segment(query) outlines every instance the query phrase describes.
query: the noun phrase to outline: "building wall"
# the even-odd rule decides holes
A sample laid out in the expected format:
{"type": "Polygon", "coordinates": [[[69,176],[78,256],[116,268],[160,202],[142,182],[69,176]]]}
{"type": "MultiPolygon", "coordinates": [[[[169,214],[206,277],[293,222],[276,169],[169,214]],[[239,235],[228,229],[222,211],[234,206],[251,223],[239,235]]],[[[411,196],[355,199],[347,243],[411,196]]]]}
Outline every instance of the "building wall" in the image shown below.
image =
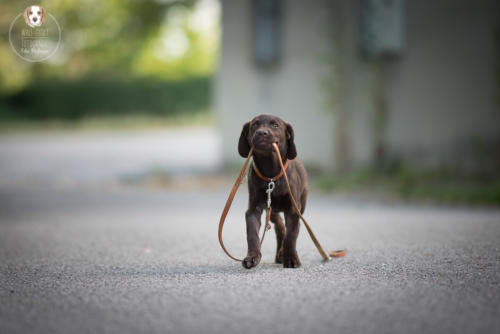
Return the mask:
{"type": "Polygon", "coordinates": [[[219,122],[223,135],[223,152],[225,161],[237,161],[236,144],[242,124],[259,113],[272,113],[294,123],[299,154],[306,163],[327,169],[345,166],[353,168],[369,164],[373,161],[376,136],[375,122],[377,97],[383,96],[387,109],[387,122],[383,132],[387,156],[423,166],[446,164],[483,164],[492,156],[499,159],[500,126],[499,87],[497,79],[499,55],[495,45],[495,33],[499,31],[500,2],[493,0],[470,1],[466,0],[405,1],[405,45],[400,59],[387,62],[381,67],[360,57],[361,0],[319,1],[283,0],[283,48],[281,65],[272,71],[260,71],[253,63],[251,48],[251,1],[223,0],[223,31],[220,63],[216,83],[216,105],[219,122]]]}
{"type": "Polygon", "coordinates": [[[328,110],[328,92],[322,83],[328,76],[329,66],[327,62],[331,48],[328,42],[330,32],[323,28],[328,24],[329,16],[325,9],[327,1],[316,1],[314,6],[307,1],[297,0],[282,1],[282,51],[281,62],[276,68],[265,70],[257,68],[252,57],[252,42],[251,1],[223,0],[222,5],[222,37],[221,56],[216,78],[215,101],[219,125],[223,136],[223,159],[227,162],[235,162],[240,160],[237,151],[237,142],[243,124],[255,116],[264,113],[275,114],[294,125],[297,149],[301,158],[310,165],[326,168],[332,167],[334,154],[334,114],[328,110]]]}
{"type": "Polygon", "coordinates": [[[389,117],[387,138],[390,154],[402,157],[404,160],[425,165],[486,163],[489,158],[477,156],[484,150],[499,154],[500,122],[498,67],[497,61],[500,55],[495,48],[495,33],[500,33],[500,2],[492,0],[471,1],[463,0],[432,1],[407,1],[407,47],[402,58],[389,70],[387,86],[389,117]]]}

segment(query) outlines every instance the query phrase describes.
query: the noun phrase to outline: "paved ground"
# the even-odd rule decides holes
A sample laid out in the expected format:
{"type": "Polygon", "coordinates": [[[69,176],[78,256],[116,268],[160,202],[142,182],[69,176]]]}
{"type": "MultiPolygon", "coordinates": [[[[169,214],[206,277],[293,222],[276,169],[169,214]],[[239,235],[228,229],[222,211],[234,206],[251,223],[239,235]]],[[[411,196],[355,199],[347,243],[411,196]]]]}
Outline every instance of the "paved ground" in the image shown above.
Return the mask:
{"type": "MultiPolygon", "coordinates": [[[[113,175],[103,176],[96,182],[83,182],[78,173],[71,174],[80,182],[60,185],[56,176],[50,184],[43,181],[44,171],[33,167],[36,176],[33,187],[19,173],[17,182],[0,182],[0,333],[380,333],[499,333],[500,327],[500,209],[443,208],[373,203],[312,194],[306,214],[325,248],[348,247],[348,255],[344,258],[323,264],[303,228],[298,244],[303,267],[299,269],[284,269],[273,263],[274,238],[267,238],[264,248],[263,263],[255,269],[247,270],[224,256],[217,243],[216,230],[219,215],[229,189],[225,187],[176,190],[121,185],[112,181],[113,175]]],[[[243,188],[230,213],[225,232],[226,243],[233,253],[243,255],[245,242],[243,216],[246,198],[243,188]]],[[[5,165],[17,163],[25,169],[23,157],[5,163],[5,147],[10,147],[5,139],[0,146],[0,160],[3,165],[2,180],[10,179],[5,165]]],[[[45,165],[64,163],[65,159],[46,158],[45,165]]],[[[72,142],[76,152],[88,139],[72,142]]],[[[201,159],[186,165],[198,167],[208,163],[201,159]]],[[[30,147],[21,145],[17,149],[29,151],[30,147]]],[[[125,158],[117,153],[117,161],[125,158]]],[[[46,147],[50,158],[51,145],[46,147]]]]}

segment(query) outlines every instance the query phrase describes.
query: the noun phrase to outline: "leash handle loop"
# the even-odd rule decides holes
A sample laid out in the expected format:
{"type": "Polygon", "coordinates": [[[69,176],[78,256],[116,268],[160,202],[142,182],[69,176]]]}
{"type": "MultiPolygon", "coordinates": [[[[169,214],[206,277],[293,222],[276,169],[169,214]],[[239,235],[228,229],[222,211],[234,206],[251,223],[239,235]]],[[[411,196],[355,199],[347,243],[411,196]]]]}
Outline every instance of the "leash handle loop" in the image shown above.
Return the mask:
{"type": "MultiPolygon", "coordinates": [[[[233,200],[240,185],[242,184],[246,174],[245,174],[248,164],[253,152],[253,145],[250,150],[246,160],[234,184],[220,218],[218,232],[218,236],[219,242],[221,247],[228,257],[236,261],[241,262],[242,260],[232,256],[226,248],[223,241],[222,234],[224,223],[230,208],[233,200]]],[[[270,221],[271,212],[272,210],[270,206],[266,210],[265,226],[263,232],[260,243],[261,245],[264,240],[265,233],[271,228],[270,221]]],[[[274,188],[274,182],[270,182],[273,186],[268,186],[269,191],[268,196],[269,198],[271,193],[274,188]]]]}
{"type": "Polygon", "coordinates": [[[220,218],[218,230],[218,236],[219,242],[223,250],[227,256],[236,261],[242,262],[242,260],[235,257],[230,254],[226,248],[223,241],[222,237],[222,233],[225,220],[233,200],[239,187],[243,181],[245,177],[245,172],[247,168],[248,164],[253,152],[253,145],[250,150],[246,160],[239,174],[239,175],[234,184],[220,218]]]}

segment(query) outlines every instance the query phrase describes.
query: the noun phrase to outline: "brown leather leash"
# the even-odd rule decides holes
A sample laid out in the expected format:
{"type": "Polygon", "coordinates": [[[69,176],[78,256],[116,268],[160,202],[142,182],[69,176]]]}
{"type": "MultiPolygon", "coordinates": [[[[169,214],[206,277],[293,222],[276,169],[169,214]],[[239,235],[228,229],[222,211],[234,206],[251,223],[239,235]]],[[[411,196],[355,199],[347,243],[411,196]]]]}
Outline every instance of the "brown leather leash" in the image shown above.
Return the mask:
{"type": "Polygon", "coordinates": [[[261,179],[267,182],[272,182],[276,181],[282,177],[284,173],[284,171],[286,171],[288,167],[289,160],[288,160],[285,162],[284,169],[282,169],[278,175],[272,178],[265,177],[260,171],[257,167],[254,161],[252,163],[252,167],[257,176],[261,179]]]}
{"type": "MultiPolygon", "coordinates": [[[[278,175],[273,178],[268,178],[262,175],[253,162],[253,168],[258,177],[269,182],[266,192],[268,195],[268,200],[266,210],[266,216],[264,228],[260,243],[262,245],[266,231],[270,229],[270,218],[272,210],[270,203],[271,193],[274,188],[274,181],[275,181],[284,175],[291,201],[299,217],[304,224],[312,240],[322,257],[324,261],[328,261],[329,257],[323,249],[318,241],[309,225],[301,213],[291,191],[288,178],[286,172],[288,165],[288,159],[283,166],[281,155],[278,147],[276,143],[272,144],[278,155],[281,171],[278,175]]],[[[231,255],[226,248],[223,242],[222,233],[225,220],[233,200],[239,187],[242,183],[244,179],[246,170],[254,149],[252,145],[243,166],[233,186],[220,218],[218,230],[218,237],[220,245],[227,256],[236,261],[241,262],[242,260],[231,255]]],[[[345,256],[347,250],[336,250],[328,252],[330,256],[336,258],[345,256]]]]}
{"type": "MultiPolygon", "coordinates": [[[[285,172],[284,175],[288,190],[291,201],[298,215],[304,224],[310,236],[318,251],[322,256],[324,261],[328,261],[329,259],[328,255],[325,252],[317,239],[308,223],[302,215],[294,198],[292,193],[287,174],[285,172]]],[[[336,258],[345,256],[347,250],[335,250],[329,252],[329,256],[336,258]]],[[[278,160],[280,164],[282,171],[284,168],[282,161],[281,155],[278,147],[276,143],[273,143],[273,146],[278,156],[278,160]]]]}
{"type": "MultiPolygon", "coordinates": [[[[242,260],[236,258],[229,253],[226,248],[223,242],[222,235],[223,228],[226,217],[231,205],[234,198],[239,187],[242,183],[245,176],[245,172],[247,168],[248,164],[253,152],[253,146],[252,146],[245,162],[233,186],[229,196],[222,213],[219,224],[218,233],[219,242],[223,250],[227,256],[236,261],[241,262],[242,260]]],[[[266,218],[267,220],[267,213],[266,218]]]]}

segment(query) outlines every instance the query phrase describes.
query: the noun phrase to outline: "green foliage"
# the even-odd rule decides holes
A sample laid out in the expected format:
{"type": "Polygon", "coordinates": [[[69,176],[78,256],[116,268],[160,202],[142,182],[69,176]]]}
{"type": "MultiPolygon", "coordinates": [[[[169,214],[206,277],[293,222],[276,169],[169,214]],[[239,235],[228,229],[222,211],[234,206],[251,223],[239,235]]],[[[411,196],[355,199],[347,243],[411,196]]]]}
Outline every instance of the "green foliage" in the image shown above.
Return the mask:
{"type": "MultiPolygon", "coordinates": [[[[0,41],[0,121],[17,120],[77,119],[88,117],[142,113],[169,116],[209,109],[211,91],[211,80],[218,46],[218,26],[212,22],[206,30],[192,24],[191,16],[199,12],[200,2],[193,0],[182,1],[138,0],[81,1],[77,0],[45,0],[40,3],[60,24],[63,34],[61,49],[49,60],[38,63],[29,63],[18,58],[10,48],[6,34],[0,41]],[[182,50],[173,56],[167,51],[179,44],[184,45],[182,50]],[[171,40],[172,30],[177,39],[171,40]]],[[[26,3],[20,2],[10,6],[0,4],[0,26],[7,32],[10,22],[26,8],[26,3]]]]}
{"type": "Polygon", "coordinates": [[[88,77],[80,80],[62,80],[58,79],[38,80],[22,91],[3,100],[0,106],[0,120],[16,120],[79,119],[85,116],[102,116],[144,113],[146,114],[171,116],[183,113],[193,113],[202,109],[206,109],[210,103],[211,89],[211,79],[207,77],[193,78],[177,81],[160,80],[155,78],[145,78],[130,80],[122,80],[113,78],[88,77]]]}

